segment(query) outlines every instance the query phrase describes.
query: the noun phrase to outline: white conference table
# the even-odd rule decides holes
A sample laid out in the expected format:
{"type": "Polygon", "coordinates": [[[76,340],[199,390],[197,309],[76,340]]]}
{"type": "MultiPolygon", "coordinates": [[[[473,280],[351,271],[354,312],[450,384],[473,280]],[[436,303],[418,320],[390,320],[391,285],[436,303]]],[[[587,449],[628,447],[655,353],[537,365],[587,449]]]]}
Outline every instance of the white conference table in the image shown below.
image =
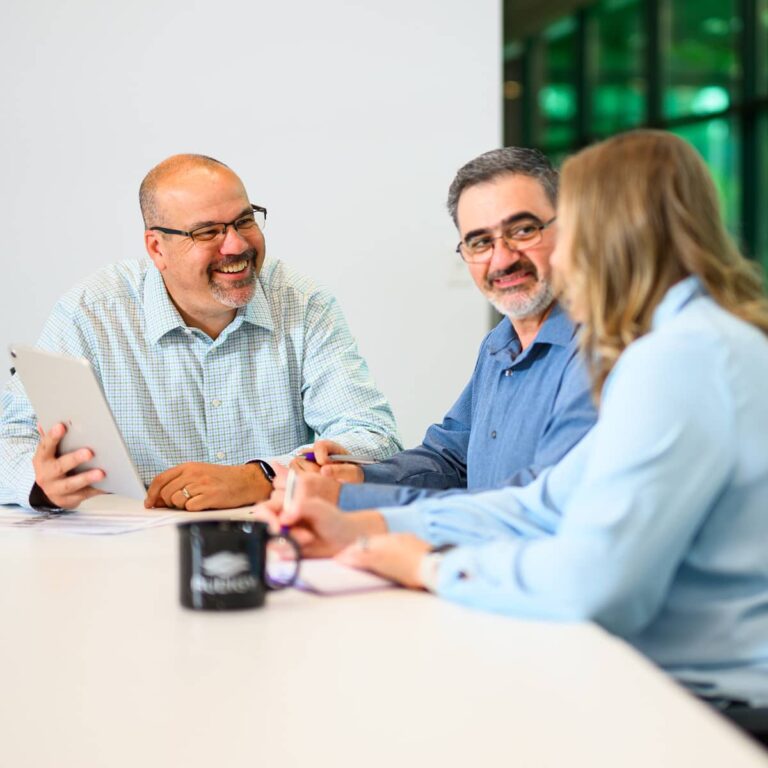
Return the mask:
{"type": "Polygon", "coordinates": [[[593,625],[532,623],[472,611],[423,594],[394,589],[351,596],[320,597],[291,590],[270,595],[266,608],[228,613],[193,612],[179,606],[176,529],[170,526],[110,537],[53,535],[35,529],[0,532],[0,767],[182,766],[186,768],[254,766],[516,766],[705,767],[766,766],[764,752],[670,681],[631,648],[593,625]]]}

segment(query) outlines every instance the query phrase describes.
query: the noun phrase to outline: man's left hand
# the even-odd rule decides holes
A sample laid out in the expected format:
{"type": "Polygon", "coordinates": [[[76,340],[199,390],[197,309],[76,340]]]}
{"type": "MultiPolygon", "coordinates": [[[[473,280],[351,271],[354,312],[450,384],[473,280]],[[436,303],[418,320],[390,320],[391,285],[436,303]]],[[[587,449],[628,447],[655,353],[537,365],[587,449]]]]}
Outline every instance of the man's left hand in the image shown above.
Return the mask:
{"type": "Polygon", "coordinates": [[[370,571],[412,589],[420,589],[424,587],[420,576],[421,560],[430,550],[430,545],[413,534],[397,533],[362,537],[335,556],[340,562],[353,567],[370,571]]]}
{"type": "Polygon", "coordinates": [[[267,499],[273,487],[257,464],[229,466],[190,462],[178,465],[157,475],[150,486],[144,504],[145,508],[164,507],[196,511],[207,509],[224,509],[244,506],[267,499]]]}

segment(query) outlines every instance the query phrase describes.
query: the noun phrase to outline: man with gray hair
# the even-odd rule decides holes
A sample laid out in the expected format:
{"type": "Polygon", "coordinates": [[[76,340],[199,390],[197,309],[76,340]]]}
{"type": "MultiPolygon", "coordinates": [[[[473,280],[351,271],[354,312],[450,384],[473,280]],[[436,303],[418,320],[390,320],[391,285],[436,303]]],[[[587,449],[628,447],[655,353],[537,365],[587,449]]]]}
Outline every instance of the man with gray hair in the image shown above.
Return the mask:
{"type": "MultiPolygon", "coordinates": [[[[267,498],[272,489],[272,469],[263,459],[288,453],[322,435],[334,439],[350,450],[381,460],[401,448],[390,407],[373,382],[333,296],[277,259],[267,258],[264,234],[267,210],[250,202],[241,179],[224,164],[207,156],[185,154],[170,157],[148,172],[139,190],[147,258],[107,266],[71,290],[56,304],[38,343],[44,349],[90,360],[129,450],[149,491],[144,504],[193,510],[241,506],[267,498]]],[[[73,508],[99,491],[93,486],[105,477],[101,468],[77,472],[81,464],[95,457],[88,448],[57,455],[65,427],[61,423],[38,435],[35,415],[16,375],[0,396],[0,503],[73,508]]]]}
{"type": "MultiPolygon", "coordinates": [[[[558,175],[547,158],[535,149],[508,147],[487,152],[461,167],[449,189],[448,209],[461,237],[456,250],[466,263],[476,286],[505,318],[483,339],[473,376],[441,423],[430,426],[421,445],[399,453],[386,460],[363,468],[347,463],[330,462],[329,454],[344,452],[341,446],[320,439],[314,446],[315,463],[297,460],[293,466],[302,471],[301,494],[323,497],[347,510],[406,504],[425,496],[465,489],[474,491],[509,485],[526,485],[544,468],[558,462],[589,430],[597,417],[590,396],[587,376],[578,354],[575,328],[554,297],[549,260],[554,247],[554,230],[558,175]]],[[[280,503],[277,493],[270,506],[280,503]]]]}

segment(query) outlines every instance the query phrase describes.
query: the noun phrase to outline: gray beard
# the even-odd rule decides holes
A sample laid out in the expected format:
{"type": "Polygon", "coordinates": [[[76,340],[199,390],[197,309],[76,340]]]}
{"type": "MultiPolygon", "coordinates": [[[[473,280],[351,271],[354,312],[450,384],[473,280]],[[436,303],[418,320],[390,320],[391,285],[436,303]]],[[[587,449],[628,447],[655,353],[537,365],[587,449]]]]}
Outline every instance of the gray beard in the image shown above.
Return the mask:
{"type": "Polygon", "coordinates": [[[251,252],[247,252],[227,260],[224,264],[234,263],[244,257],[249,259],[251,267],[250,272],[248,276],[236,282],[229,284],[225,287],[216,282],[213,274],[209,274],[209,286],[212,294],[216,300],[225,306],[235,309],[244,306],[250,302],[254,295],[257,276],[255,271],[256,257],[255,250],[251,252]],[[250,286],[245,298],[241,297],[235,298],[232,294],[233,291],[239,291],[250,286]]]}
{"type": "Polygon", "coordinates": [[[536,316],[541,314],[551,305],[555,298],[554,290],[548,282],[539,281],[533,291],[528,292],[512,291],[505,291],[500,293],[488,294],[488,299],[497,311],[511,320],[517,320],[536,316]]]}
{"type": "Polygon", "coordinates": [[[213,280],[210,281],[210,289],[213,296],[223,305],[234,309],[244,306],[250,302],[253,297],[255,289],[256,277],[255,271],[251,271],[249,276],[230,285],[225,288],[219,285],[213,280]],[[241,297],[235,298],[230,292],[251,286],[245,297],[241,297]]]}

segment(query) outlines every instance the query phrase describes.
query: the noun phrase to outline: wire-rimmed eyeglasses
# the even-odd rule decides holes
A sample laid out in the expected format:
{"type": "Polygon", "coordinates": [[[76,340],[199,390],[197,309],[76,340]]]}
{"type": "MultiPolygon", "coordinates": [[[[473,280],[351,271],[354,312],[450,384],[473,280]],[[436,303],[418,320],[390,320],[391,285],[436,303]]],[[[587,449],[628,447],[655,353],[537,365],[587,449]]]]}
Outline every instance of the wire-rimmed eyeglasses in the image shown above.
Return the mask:
{"type": "Polygon", "coordinates": [[[541,241],[543,236],[542,232],[555,222],[556,217],[552,217],[548,222],[542,222],[534,218],[517,219],[503,223],[501,227],[501,234],[495,237],[488,231],[473,234],[461,241],[455,250],[467,263],[480,263],[488,260],[492,257],[495,241],[502,239],[510,250],[520,250],[537,246],[541,241]]]}
{"type": "Polygon", "coordinates": [[[177,235],[190,238],[196,243],[202,242],[208,243],[221,238],[225,236],[227,228],[231,227],[238,232],[246,232],[255,228],[264,230],[266,222],[267,208],[251,204],[251,211],[243,213],[231,222],[211,223],[196,228],[190,231],[186,231],[157,226],[149,227],[148,230],[157,231],[171,235],[177,235]]]}

